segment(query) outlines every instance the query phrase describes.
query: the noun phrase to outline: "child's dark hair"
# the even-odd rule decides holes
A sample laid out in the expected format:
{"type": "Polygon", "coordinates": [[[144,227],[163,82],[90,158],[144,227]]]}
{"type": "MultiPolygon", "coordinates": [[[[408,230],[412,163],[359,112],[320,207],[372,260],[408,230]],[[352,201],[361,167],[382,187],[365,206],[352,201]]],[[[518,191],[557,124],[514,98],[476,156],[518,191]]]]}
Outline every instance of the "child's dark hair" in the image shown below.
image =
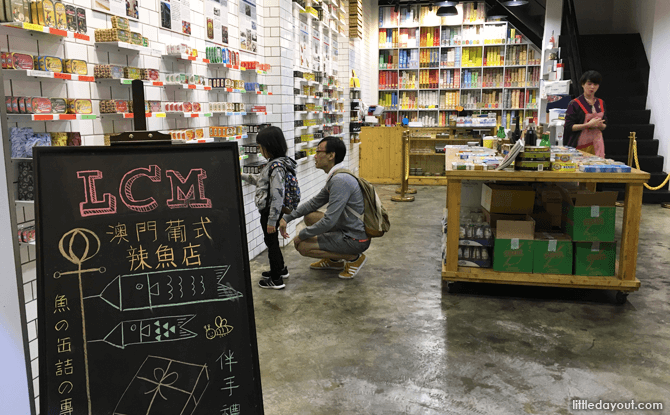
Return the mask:
{"type": "Polygon", "coordinates": [[[287,145],[282,131],[279,127],[271,126],[263,129],[258,133],[256,143],[263,146],[272,158],[282,157],[286,155],[287,145]]]}
{"type": "Polygon", "coordinates": [[[598,72],[593,70],[589,70],[589,71],[584,72],[580,79],[580,85],[584,86],[583,85],[587,82],[590,81],[594,84],[599,85],[602,81],[602,75],[598,72]]]}
{"type": "Polygon", "coordinates": [[[346,146],[342,140],[337,137],[329,136],[322,139],[319,143],[320,144],[324,142],[327,144],[325,149],[326,153],[335,153],[335,158],[334,160],[335,164],[339,164],[344,160],[346,153],[346,146]]]}

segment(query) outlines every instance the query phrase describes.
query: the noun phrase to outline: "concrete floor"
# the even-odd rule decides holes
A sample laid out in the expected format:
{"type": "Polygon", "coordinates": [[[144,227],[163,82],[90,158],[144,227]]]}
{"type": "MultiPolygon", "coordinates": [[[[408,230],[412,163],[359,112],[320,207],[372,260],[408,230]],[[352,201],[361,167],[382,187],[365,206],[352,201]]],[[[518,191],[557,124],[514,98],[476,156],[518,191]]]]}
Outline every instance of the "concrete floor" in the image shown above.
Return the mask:
{"type": "MultiPolygon", "coordinates": [[[[395,204],[389,200],[395,186],[376,186],[392,218],[392,232],[372,242],[366,265],[353,281],[339,280],[336,271],[310,271],[310,259],[301,257],[290,245],[283,250],[291,274],[284,291],[262,290],[256,284],[262,270],[268,269],[266,253],[251,261],[251,269],[265,411],[266,415],[422,414],[559,414],[582,413],[571,409],[572,399],[602,400],[617,402],[664,402],[664,411],[617,411],[628,414],[670,413],[670,276],[670,211],[654,205],[643,206],[638,267],[641,289],[631,294],[623,307],[614,304],[614,292],[594,290],[558,289],[463,283],[459,294],[447,293],[440,278],[440,222],[445,200],[445,187],[419,187],[414,203],[395,204]]],[[[618,227],[620,232],[621,212],[618,208],[618,227]]]]}

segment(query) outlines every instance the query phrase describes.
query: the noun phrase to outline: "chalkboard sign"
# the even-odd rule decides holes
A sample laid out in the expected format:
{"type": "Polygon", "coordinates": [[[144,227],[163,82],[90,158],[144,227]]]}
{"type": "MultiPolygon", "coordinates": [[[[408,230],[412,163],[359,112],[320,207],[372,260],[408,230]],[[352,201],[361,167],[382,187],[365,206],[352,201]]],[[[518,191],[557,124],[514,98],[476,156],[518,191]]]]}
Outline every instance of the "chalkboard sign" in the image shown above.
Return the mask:
{"type": "Polygon", "coordinates": [[[236,415],[263,414],[261,387],[237,146],[234,142],[202,145],[40,148],[35,149],[38,293],[39,305],[40,407],[41,415],[201,415],[236,415]]]}

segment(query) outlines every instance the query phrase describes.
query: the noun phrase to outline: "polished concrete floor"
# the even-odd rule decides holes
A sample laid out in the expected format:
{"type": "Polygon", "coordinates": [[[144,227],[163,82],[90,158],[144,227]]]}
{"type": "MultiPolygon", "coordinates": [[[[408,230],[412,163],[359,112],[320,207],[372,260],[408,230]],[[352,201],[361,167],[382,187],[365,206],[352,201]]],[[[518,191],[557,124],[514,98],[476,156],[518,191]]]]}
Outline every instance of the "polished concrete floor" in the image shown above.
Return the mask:
{"type": "MultiPolygon", "coordinates": [[[[629,296],[626,305],[614,305],[614,293],[606,291],[471,284],[462,284],[458,294],[447,293],[440,276],[440,223],[445,200],[445,187],[418,187],[415,203],[393,204],[389,199],[395,186],[377,186],[389,210],[392,224],[391,232],[372,243],[366,264],[354,281],[339,280],[336,271],[309,270],[310,259],[301,257],[290,245],[283,250],[291,275],[283,291],[263,290],[255,285],[268,261],[265,253],[253,260],[251,266],[265,415],[422,414],[547,414],[602,413],[572,410],[572,399],[619,402],[664,402],[664,411],[616,411],[627,414],[670,413],[670,210],[650,205],[643,206],[638,267],[641,289],[629,296]]],[[[620,232],[621,208],[618,212],[618,227],[620,232]]]]}

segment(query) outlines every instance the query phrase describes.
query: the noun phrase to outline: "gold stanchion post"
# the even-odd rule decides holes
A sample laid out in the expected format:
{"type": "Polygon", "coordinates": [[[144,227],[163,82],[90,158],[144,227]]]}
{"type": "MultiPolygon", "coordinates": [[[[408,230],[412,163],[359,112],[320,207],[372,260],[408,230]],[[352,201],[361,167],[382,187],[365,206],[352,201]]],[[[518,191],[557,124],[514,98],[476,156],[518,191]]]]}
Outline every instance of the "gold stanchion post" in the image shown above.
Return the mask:
{"type": "Polygon", "coordinates": [[[404,131],[402,137],[402,157],[403,161],[402,166],[401,187],[399,190],[399,195],[391,198],[392,201],[401,202],[409,202],[414,201],[415,197],[405,195],[408,191],[409,165],[409,131],[404,131]]]}
{"type": "MultiPolygon", "coordinates": [[[[636,137],[636,132],[630,132],[629,137],[628,161],[627,164],[628,166],[633,167],[634,165],[634,148],[636,137]]],[[[615,204],[616,207],[622,207],[624,206],[624,202],[622,201],[617,201],[615,204]]]]}
{"type": "MultiPolygon", "coordinates": [[[[403,152],[407,150],[407,164],[405,167],[407,171],[403,174],[403,178],[406,174],[408,178],[409,172],[409,166],[408,162],[409,156],[409,140],[410,134],[409,130],[404,130],[402,136],[403,144],[402,142],[403,148],[403,152]],[[404,146],[407,145],[407,148],[404,146]]],[[[415,194],[417,193],[416,189],[408,188],[408,182],[406,188],[404,192],[406,194],[415,194]]],[[[402,194],[402,183],[400,188],[396,189],[396,194],[402,194]]]]}

